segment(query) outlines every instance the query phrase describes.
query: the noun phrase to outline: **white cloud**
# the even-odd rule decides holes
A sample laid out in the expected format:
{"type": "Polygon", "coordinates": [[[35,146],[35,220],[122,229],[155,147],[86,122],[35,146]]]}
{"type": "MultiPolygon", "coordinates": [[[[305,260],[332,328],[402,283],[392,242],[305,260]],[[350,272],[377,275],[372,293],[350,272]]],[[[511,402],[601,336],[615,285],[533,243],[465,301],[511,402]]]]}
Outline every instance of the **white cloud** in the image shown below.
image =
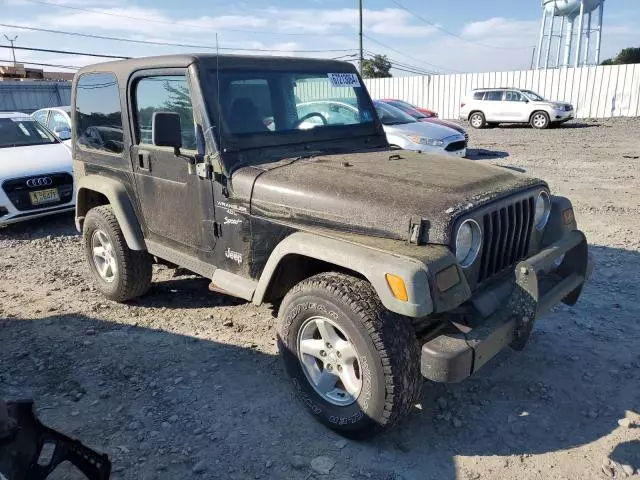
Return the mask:
{"type": "Polygon", "coordinates": [[[267,19],[253,16],[227,15],[216,17],[204,16],[196,18],[187,18],[181,19],[170,16],[159,10],[133,6],[103,9],[98,12],[79,11],[66,15],[42,15],[38,17],[37,23],[50,27],[61,28],[71,28],[83,30],[142,33],[156,34],[160,32],[169,35],[180,35],[184,32],[170,30],[173,24],[178,23],[186,28],[192,28],[201,31],[209,30],[212,34],[218,29],[251,28],[255,29],[267,25],[267,19]]]}
{"type": "MultiPolygon", "coordinates": [[[[272,32],[304,34],[354,34],[358,20],[358,9],[292,9],[268,8],[263,10],[253,11],[251,15],[239,15],[203,16],[196,18],[180,18],[158,9],[133,6],[102,9],[98,12],[74,11],[66,15],[40,15],[37,19],[37,23],[49,27],[99,30],[106,31],[157,34],[160,29],[165,35],[181,35],[185,33],[163,28],[163,24],[169,27],[173,24],[195,29],[199,33],[209,31],[231,32],[235,30],[251,30],[259,32],[265,29],[265,36],[272,32]]],[[[430,25],[413,24],[410,14],[400,9],[387,8],[379,10],[364,9],[363,22],[366,30],[375,34],[393,37],[419,38],[432,35],[436,29],[430,25]]]]}
{"type": "MultiPolygon", "coordinates": [[[[264,12],[273,19],[273,24],[282,32],[342,33],[351,33],[355,31],[359,20],[359,13],[357,9],[344,8],[340,9],[282,9],[273,7],[268,9],[264,12]]],[[[389,36],[402,37],[425,37],[434,33],[435,28],[427,25],[411,23],[412,19],[410,14],[404,10],[392,8],[386,8],[381,10],[363,9],[363,24],[366,31],[389,36]]]]}
{"type": "Polygon", "coordinates": [[[536,37],[539,27],[539,22],[535,21],[526,21],[509,19],[502,17],[494,17],[486,20],[469,23],[464,26],[462,30],[462,36],[478,40],[486,40],[486,43],[491,43],[491,39],[509,37],[520,38],[524,37],[528,39],[532,36],[536,37]]]}

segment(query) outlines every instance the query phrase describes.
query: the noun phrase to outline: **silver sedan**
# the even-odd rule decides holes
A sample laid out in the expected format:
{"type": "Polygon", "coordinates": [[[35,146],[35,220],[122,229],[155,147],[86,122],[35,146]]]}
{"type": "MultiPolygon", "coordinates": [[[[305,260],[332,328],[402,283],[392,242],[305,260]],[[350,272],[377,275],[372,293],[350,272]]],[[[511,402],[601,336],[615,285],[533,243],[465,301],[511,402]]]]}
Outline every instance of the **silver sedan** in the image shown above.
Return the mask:
{"type": "MultiPolygon", "coordinates": [[[[467,140],[463,134],[449,127],[433,123],[419,122],[409,115],[392,106],[380,101],[374,101],[374,105],[381,121],[389,143],[392,147],[429,153],[436,153],[462,157],[466,156],[467,140]]],[[[330,124],[346,124],[357,123],[358,108],[352,103],[352,99],[335,99],[304,102],[297,105],[298,116],[300,117],[314,113],[319,113],[330,124]]],[[[312,128],[321,124],[320,117],[311,116],[298,127],[303,129],[312,128]]]]}

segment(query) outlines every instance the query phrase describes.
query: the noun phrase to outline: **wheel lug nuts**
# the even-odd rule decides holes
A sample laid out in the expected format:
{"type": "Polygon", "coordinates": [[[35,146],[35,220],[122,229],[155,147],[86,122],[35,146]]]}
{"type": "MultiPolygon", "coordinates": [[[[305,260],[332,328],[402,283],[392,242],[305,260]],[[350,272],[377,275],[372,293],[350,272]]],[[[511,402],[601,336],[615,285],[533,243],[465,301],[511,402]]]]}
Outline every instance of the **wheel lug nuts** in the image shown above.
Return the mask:
{"type": "Polygon", "coordinates": [[[333,369],[333,368],[331,364],[327,364],[326,369],[331,372],[333,369]]]}
{"type": "Polygon", "coordinates": [[[336,351],[336,355],[339,359],[341,357],[341,353],[338,351],[336,351]]]}
{"type": "Polygon", "coordinates": [[[343,366],[339,365],[338,364],[337,369],[340,373],[342,371],[342,367],[343,366]]]}
{"type": "Polygon", "coordinates": [[[327,342],[326,345],[327,348],[330,349],[332,348],[332,345],[331,344],[327,342]]]}
{"type": "Polygon", "coordinates": [[[327,355],[325,351],[323,350],[321,350],[320,353],[321,356],[324,357],[327,355]]]}

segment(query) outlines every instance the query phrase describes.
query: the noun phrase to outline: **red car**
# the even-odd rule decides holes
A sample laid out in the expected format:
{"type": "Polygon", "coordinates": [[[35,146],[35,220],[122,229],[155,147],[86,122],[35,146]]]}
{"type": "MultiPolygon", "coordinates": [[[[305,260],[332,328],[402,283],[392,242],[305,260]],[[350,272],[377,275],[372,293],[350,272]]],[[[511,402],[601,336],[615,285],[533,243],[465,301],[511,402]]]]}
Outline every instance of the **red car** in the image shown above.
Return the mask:
{"type": "MultiPolygon", "coordinates": [[[[392,99],[384,99],[383,102],[388,103],[408,113],[405,109],[406,108],[412,109],[417,111],[423,115],[422,119],[423,118],[435,118],[439,115],[437,113],[428,109],[415,106],[409,103],[402,100],[392,99]]],[[[420,122],[422,120],[417,118],[420,122]]]]}
{"type": "Polygon", "coordinates": [[[456,123],[436,118],[437,114],[429,110],[416,107],[402,100],[386,99],[381,102],[387,103],[401,110],[414,118],[418,121],[435,123],[441,125],[451,128],[463,134],[468,141],[469,137],[465,129],[456,123]],[[431,116],[424,113],[425,112],[429,112],[431,116]]]}

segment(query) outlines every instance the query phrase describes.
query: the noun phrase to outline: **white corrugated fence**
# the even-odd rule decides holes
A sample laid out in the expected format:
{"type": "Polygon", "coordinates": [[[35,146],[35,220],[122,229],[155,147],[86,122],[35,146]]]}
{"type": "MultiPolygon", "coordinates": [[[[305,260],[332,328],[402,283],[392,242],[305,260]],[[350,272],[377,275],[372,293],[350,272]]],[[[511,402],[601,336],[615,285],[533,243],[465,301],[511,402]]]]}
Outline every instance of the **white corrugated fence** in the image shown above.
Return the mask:
{"type": "Polygon", "coordinates": [[[503,87],[525,88],[535,91],[547,99],[571,102],[576,109],[576,118],[599,118],[640,116],[640,64],[553,69],[423,76],[414,76],[364,80],[373,99],[391,98],[404,100],[416,105],[436,111],[443,119],[457,119],[461,101],[468,92],[474,88],[503,87]]]}

